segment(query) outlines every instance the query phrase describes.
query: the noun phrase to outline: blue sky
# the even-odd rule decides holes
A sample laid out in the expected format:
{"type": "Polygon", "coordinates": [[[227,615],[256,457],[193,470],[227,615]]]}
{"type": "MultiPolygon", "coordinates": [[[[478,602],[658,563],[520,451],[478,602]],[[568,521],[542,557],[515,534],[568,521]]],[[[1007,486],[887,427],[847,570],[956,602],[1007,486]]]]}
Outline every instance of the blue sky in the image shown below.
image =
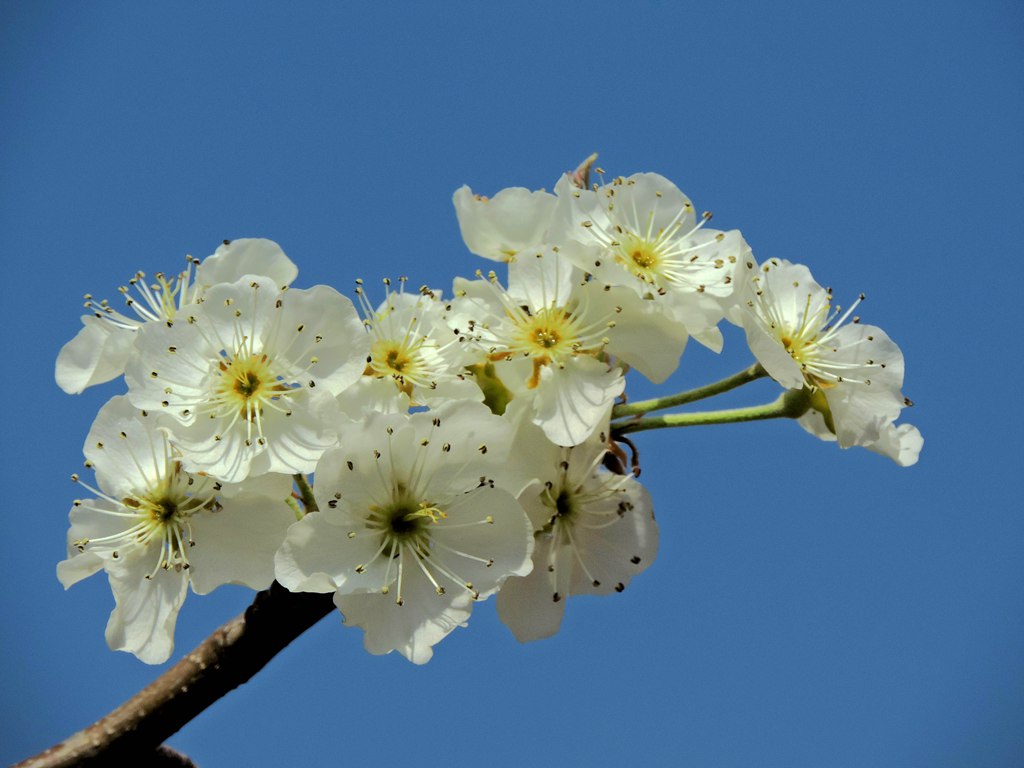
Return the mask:
{"type": "MultiPolygon", "coordinates": [[[[773,766],[1008,766],[1024,757],[1024,520],[1019,499],[1022,354],[1019,332],[1024,189],[1024,14],[1016,2],[868,2],[362,5],[307,3],[297,10],[251,3],[5,3],[0,9],[0,239],[12,313],[1,339],[11,388],[0,447],[7,499],[0,700],[0,763],[25,758],[106,713],[160,672],[105,646],[102,633],[113,599],[101,576],[64,592],[55,578],[84,437],[99,405],[122,389],[116,383],[70,398],[52,383],[53,359],[79,326],[82,293],[111,297],[135,271],[178,270],[186,253],[206,257],[223,238],[259,236],[276,239],[300,267],[299,287],[328,283],[349,294],[354,280],[401,275],[440,287],[483,266],[461,245],[450,196],[463,182],[486,194],[511,185],[546,187],[593,150],[612,175],[655,170],[674,180],[722,228],[740,228],[757,255],[803,262],[843,300],[867,293],[860,316],[886,329],[905,351],[911,420],[927,438],[920,464],[904,471],[874,454],[822,444],[787,422],[638,435],[661,532],[659,559],[620,596],[573,600],[559,636],[520,647],[484,603],[423,668],[362,652],[360,633],[329,617],[288,649],[251,683],[215,705],[170,741],[204,766],[388,763],[773,766]]],[[[185,602],[175,659],[249,602],[246,589],[226,588],[185,602]]],[[[688,348],[672,391],[715,379],[750,364],[742,336],[730,334],[722,357],[688,348]]],[[[752,404],[775,396],[767,383],[727,402],[752,404]]],[[[653,391],[635,381],[634,398],[653,391]]]]}

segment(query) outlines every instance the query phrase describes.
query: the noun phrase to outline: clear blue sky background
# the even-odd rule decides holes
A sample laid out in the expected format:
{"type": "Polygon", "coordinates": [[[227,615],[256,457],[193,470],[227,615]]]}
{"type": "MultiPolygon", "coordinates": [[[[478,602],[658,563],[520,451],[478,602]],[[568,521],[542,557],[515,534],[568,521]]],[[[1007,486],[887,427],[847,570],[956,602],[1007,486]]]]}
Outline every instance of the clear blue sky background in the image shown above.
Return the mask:
{"type": "MultiPolygon", "coordinates": [[[[644,480],[653,494],[663,537],[657,562],[620,597],[572,601],[560,636],[520,647],[484,603],[425,668],[361,651],[361,633],[328,618],[283,653],[251,683],[218,703],[170,741],[205,766],[416,765],[1005,766],[1024,764],[1024,518],[1020,503],[1024,161],[1024,15],[1017,1],[868,2],[305,4],[298,10],[248,3],[3,3],[0,7],[0,243],[9,311],[2,335],[4,367],[4,587],[1,598],[0,763],[27,757],[109,711],[161,671],[106,649],[102,633],[113,599],[101,576],[64,592],[55,578],[84,437],[97,409],[120,385],[69,398],[52,383],[53,357],[78,328],[82,293],[111,297],[136,269],[177,271],[186,252],[203,258],[224,238],[273,237],[299,265],[299,286],[398,276],[441,287],[481,266],[461,244],[449,196],[463,182],[487,194],[509,185],[546,186],[593,150],[613,175],[656,170],[673,179],[722,228],[741,228],[758,256],[803,261],[844,300],[866,291],[861,316],[887,330],[906,352],[909,418],[927,437],[920,465],[905,471],[877,456],[818,443],[790,422],[643,434],[644,480]]],[[[190,595],[179,624],[177,658],[250,601],[245,589],[229,587],[203,600],[190,595]]],[[[721,359],[693,346],[672,384],[677,390],[717,378],[751,362],[741,337],[731,333],[721,359]]],[[[728,401],[753,403],[775,396],[767,384],[728,401]]]]}

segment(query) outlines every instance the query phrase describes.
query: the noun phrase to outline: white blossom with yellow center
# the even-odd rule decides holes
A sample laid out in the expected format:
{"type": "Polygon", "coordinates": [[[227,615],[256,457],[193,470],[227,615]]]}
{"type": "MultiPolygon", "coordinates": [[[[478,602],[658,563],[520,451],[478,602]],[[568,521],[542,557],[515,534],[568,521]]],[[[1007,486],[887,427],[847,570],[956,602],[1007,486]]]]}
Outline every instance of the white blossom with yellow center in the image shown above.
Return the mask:
{"type": "Polygon", "coordinates": [[[644,301],[626,289],[602,285],[591,280],[553,249],[523,253],[509,264],[508,290],[502,287],[494,274],[477,281],[455,280],[455,297],[448,321],[465,344],[476,350],[480,362],[493,364],[497,376],[515,396],[533,401],[533,418],[553,442],[566,446],[578,444],[591,435],[625,385],[617,360],[622,360],[656,381],[664,380],[676,367],[687,338],[684,327],[659,313],[647,311],[644,301]]]}
{"type": "Polygon", "coordinates": [[[172,321],[183,308],[197,301],[210,286],[220,282],[232,282],[245,274],[266,276],[280,287],[288,286],[297,274],[297,269],[275,242],[263,239],[240,239],[222,244],[215,253],[202,261],[187,256],[187,268],[174,277],[158,272],[150,283],[143,272],[139,272],[120,290],[131,313],[118,312],[105,300],[97,301],[90,295],[85,296],[85,307],[92,313],[82,317],[83,329],[60,351],[55,368],[55,377],[59,386],[68,394],[76,394],[93,385],[103,383],[122,375],[133,348],[136,332],[146,324],[172,321]]]}
{"type": "Polygon", "coordinates": [[[516,397],[530,398],[535,419],[552,441],[564,445],[576,445],[592,433],[625,386],[621,369],[610,360],[606,348],[610,341],[609,333],[617,321],[617,313],[605,303],[590,301],[601,292],[587,288],[582,273],[552,251],[522,255],[509,265],[509,289],[503,288],[493,273],[486,279],[472,281],[457,279],[449,322],[460,339],[477,350],[482,362],[494,363],[497,375],[516,397]]]}
{"type": "Polygon", "coordinates": [[[706,228],[710,213],[697,217],[692,203],[673,183],[658,174],[644,173],[614,180],[591,190],[577,189],[565,175],[556,186],[559,201],[556,222],[548,231],[549,242],[564,242],[564,255],[604,284],[628,286],[639,295],[657,303],[660,309],[685,325],[691,336],[718,352],[723,342],[716,326],[732,302],[736,269],[747,247],[738,230],[722,231],[706,228]]]}
{"type": "Polygon", "coordinates": [[[68,559],[58,564],[57,576],[66,588],[103,568],[107,574],[117,603],[107,625],[106,637],[111,649],[131,652],[147,663],[163,663],[172,653],[175,622],[189,584],[201,595],[224,583],[238,583],[262,590],[273,581],[273,556],[294,516],[283,500],[291,493],[289,476],[269,476],[256,487],[226,489],[211,478],[184,472],[178,455],[156,424],[156,417],[139,411],[124,397],[115,397],[101,409],[84,446],[87,464],[95,470],[98,489],[87,486],[96,498],[76,500],[70,514],[71,525],[68,535],[68,559]]]}
{"type": "Polygon", "coordinates": [[[510,425],[480,403],[449,403],[433,411],[411,414],[370,414],[362,421],[341,427],[340,447],[325,454],[316,469],[314,490],[320,510],[293,524],[276,559],[277,580],[292,591],[332,592],[346,623],[365,629],[365,647],[373,654],[383,654],[396,650],[414,663],[424,663],[432,656],[432,646],[468,620],[474,603],[494,593],[508,576],[526,574],[530,569],[531,525],[512,493],[500,487],[500,474],[507,459],[510,425]]]}
{"type": "Polygon", "coordinates": [[[480,401],[484,396],[465,368],[472,360],[465,349],[453,335],[444,320],[444,308],[436,293],[424,286],[415,294],[405,292],[406,278],[399,278],[399,290],[393,291],[390,279],[385,279],[386,298],[375,308],[369,302],[361,281],[357,281],[357,292],[371,344],[362,378],[356,385],[345,390],[339,398],[342,409],[352,418],[357,419],[365,412],[406,412],[410,407],[433,406],[452,400],[480,401]]]}
{"type": "Polygon", "coordinates": [[[172,442],[181,450],[186,470],[206,472],[228,483],[268,472],[294,473],[311,471],[324,451],[335,444],[338,407],[334,398],[361,376],[370,342],[351,302],[331,288],[322,285],[306,290],[279,291],[268,279],[245,277],[232,284],[218,284],[172,323],[148,326],[138,335],[138,356],[127,365],[126,374],[131,401],[138,407],[163,414],[172,442]]]}
{"type": "Polygon", "coordinates": [[[878,327],[863,324],[853,314],[864,295],[847,308],[833,307],[831,290],[822,289],[805,266],[773,259],[752,270],[746,289],[745,298],[734,318],[745,330],[749,347],[770,376],[789,389],[809,389],[812,409],[799,421],[808,431],[824,439],[836,439],[841,447],[870,446],[902,463],[917,461],[911,443],[920,438],[905,430],[892,434],[892,424],[909,402],[901,393],[904,373],[903,355],[898,346],[878,327]]]}
{"type": "Polygon", "coordinates": [[[622,592],[633,577],[653,563],[658,548],[658,531],[649,494],[632,475],[613,474],[601,466],[608,447],[606,425],[583,444],[570,448],[555,446],[527,419],[523,419],[515,402],[506,415],[518,426],[508,469],[522,480],[539,477],[539,482],[527,485],[518,498],[535,526],[534,569],[527,576],[508,579],[497,596],[498,615],[520,641],[526,642],[554,635],[560,628],[568,596],[583,594],[604,595],[622,592]]]}

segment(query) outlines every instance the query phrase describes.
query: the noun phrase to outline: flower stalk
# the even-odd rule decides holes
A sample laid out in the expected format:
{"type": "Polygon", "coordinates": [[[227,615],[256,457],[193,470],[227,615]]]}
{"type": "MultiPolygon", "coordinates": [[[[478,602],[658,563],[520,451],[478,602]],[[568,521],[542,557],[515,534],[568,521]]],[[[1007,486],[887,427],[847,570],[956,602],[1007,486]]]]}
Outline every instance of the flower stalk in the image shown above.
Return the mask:
{"type": "Polygon", "coordinates": [[[693,413],[661,415],[613,422],[611,426],[613,438],[631,433],[656,429],[746,422],[779,418],[798,418],[806,412],[810,406],[810,398],[807,390],[789,390],[781,395],[773,402],[757,406],[693,413]]]}
{"type": "Polygon", "coordinates": [[[308,514],[312,512],[319,511],[313,490],[308,480],[304,474],[296,473],[293,478],[299,491],[300,497],[304,510],[304,514],[308,514]]]}
{"type": "Polygon", "coordinates": [[[612,419],[649,413],[691,403],[726,392],[766,376],[767,372],[758,362],[742,371],[716,382],[672,395],[617,405],[613,408],[612,419]]]}

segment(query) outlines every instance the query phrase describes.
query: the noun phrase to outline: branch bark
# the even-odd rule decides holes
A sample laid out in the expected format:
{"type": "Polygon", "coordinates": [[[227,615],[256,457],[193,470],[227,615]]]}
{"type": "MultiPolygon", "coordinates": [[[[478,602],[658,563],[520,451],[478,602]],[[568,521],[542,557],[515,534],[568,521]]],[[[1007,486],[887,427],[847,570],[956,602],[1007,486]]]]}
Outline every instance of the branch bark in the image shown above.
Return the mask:
{"type": "Polygon", "coordinates": [[[247,681],[287,645],[333,610],[333,594],[291,593],[275,582],[270,589],[260,592],[246,611],[223,625],[180,661],[151,684],[102,719],[47,750],[18,764],[13,768],[56,768],[60,767],[110,765],[117,761],[131,765],[193,765],[188,759],[161,745],[167,739],[218,699],[247,681]]]}

